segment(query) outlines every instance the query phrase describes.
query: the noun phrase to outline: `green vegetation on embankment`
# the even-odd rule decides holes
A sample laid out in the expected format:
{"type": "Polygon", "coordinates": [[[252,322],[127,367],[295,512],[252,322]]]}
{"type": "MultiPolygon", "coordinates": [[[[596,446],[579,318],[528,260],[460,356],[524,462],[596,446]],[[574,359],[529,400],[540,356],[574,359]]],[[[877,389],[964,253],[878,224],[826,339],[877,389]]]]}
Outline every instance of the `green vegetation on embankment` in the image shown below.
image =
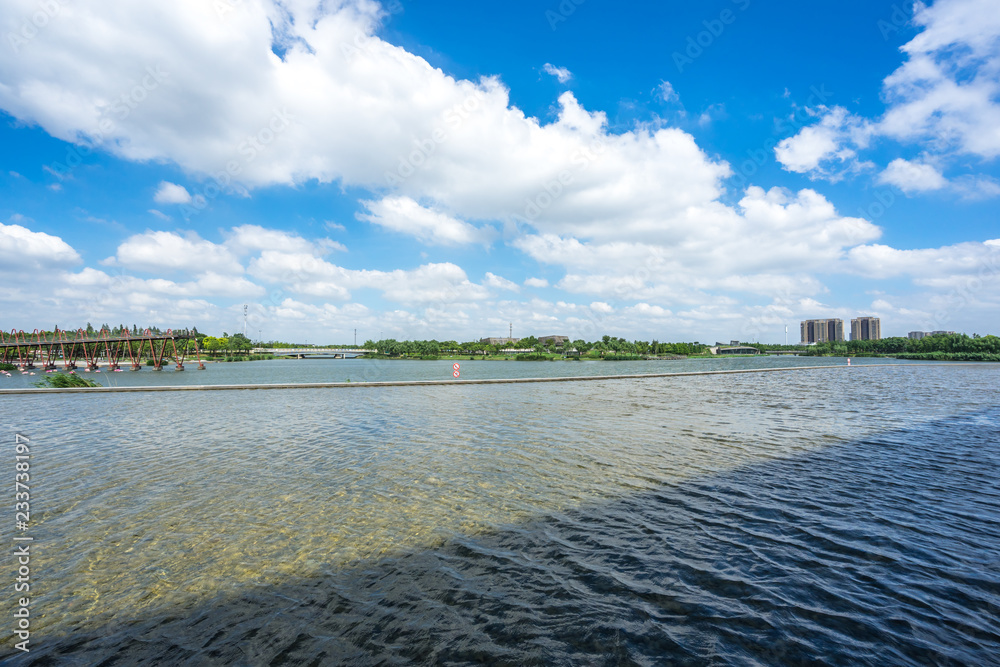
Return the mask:
{"type": "Polygon", "coordinates": [[[829,343],[821,343],[803,348],[802,354],[808,356],[892,357],[903,359],[938,361],[971,361],[996,362],[1000,361],[1000,337],[989,335],[985,336],[958,334],[939,334],[917,339],[894,337],[877,340],[841,341],[829,343]]]}
{"type": "Polygon", "coordinates": [[[76,374],[56,373],[45,377],[40,381],[34,383],[34,386],[44,388],[62,388],[85,387],[99,387],[103,386],[94,381],[76,374]]]}

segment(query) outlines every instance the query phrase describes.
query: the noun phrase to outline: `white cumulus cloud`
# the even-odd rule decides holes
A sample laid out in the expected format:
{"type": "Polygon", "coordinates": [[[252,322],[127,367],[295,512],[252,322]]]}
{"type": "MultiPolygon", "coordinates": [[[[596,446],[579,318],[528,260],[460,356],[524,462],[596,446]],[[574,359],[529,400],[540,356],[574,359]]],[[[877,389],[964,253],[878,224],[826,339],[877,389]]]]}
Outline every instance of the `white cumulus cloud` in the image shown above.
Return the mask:
{"type": "Polygon", "coordinates": [[[879,182],[894,185],[907,193],[919,192],[942,189],[949,183],[937,168],[932,165],[924,163],[909,161],[901,158],[897,158],[891,162],[878,178],[879,182]]]}
{"type": "Polygon", "coordinates": [[[486,272],[483,283],[485,286],[516,292],[520,292],[520,287],[515,283],[491,272],[486,272]]]}
{"type": "Polygon", "coordinates": [[[425,207],[408,197],[386,197],[381,200],[363,202],[370,213],[357,216],[361,219],[388,229],[410,235],[427,244],[446,245],[460,245],[474,243],[488,244],[496,232],[491,227],[479,228],[439,211],[425,207]]]}
{"type": "Polygon", "coordinates": [[[564,83],[568,81],[572,78],[572,73],[567,68],[554,66],[550,63],[545,63],[543,67],[543,71],[557,79],[560,83],[564,83]]]}
{"type": "Polygon", "coordinates": [[[118,246],[115,256],[104,260],[106,264],[147,272],[164,271],[182,271],[199,273],[206,270],[212,270],[229,274],[239,274],[243,272],[243,268],[231,251],[225,247],[203,239],[193,232],[183,235],[175,232],[157,231],[150,231],[145,233],[132,236],[118,246]]]}
{"type": "Polygon", "coordinates": [[[186,204],[192,202],[192,197],[188,191],[184,186],[179,185],[162,180],[154,196],[154,200],[158,203],[177,204],[186,204]]]}
{"type": "MultiPolygon", "coordinates": [[[[39,269],[77,264],[82,260],[80,254],[59,237],[41,232],[35,232],[19,224],[8,224],[0,223],[0,272],[28,269],[39,269]]],[[[22,217],[16,216],[17,221],[23,221],[22,217]]]]}
{"type": "Polygon", "coordinates": [[[879,118],[869,119],[851,113],[842,107],[810,109],[819,120],[780,142],[775,151],[776,158],[787,170],[832,180],[872,166],[858,156],[874,138],[891,139],[906,145],[919,145],[935,162],[911,163],[897,158],[877,178],[912,193],[946,189],[948,181],[959,184],[951,190],[976,199],[996,195],[980,174],[970,173],[949,179],[942,170],[948,166],[969,169],[962,159],[965,155],[989,161],[1000,156],[1000,16],[993,0],[939,0],[931,5],[916,2],[913,22],[921,31],[901,49],[907,60],[883,80],[883,95],[887,109],[879,118]]]}

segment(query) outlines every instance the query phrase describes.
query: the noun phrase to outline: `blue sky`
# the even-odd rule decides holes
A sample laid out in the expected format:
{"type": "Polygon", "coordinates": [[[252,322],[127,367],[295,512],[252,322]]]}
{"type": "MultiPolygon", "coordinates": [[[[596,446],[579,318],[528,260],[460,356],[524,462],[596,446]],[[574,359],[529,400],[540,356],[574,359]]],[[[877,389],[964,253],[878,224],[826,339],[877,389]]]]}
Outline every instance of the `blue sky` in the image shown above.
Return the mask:
{"type": "Polygon", "coordinates": [[[597,338],[605,334],[635,339],[782,342],[786,325],[794,342],[801,318],[878,315],[885,335],[941,329],[983,334],[1000,330],[1000,233],[996,225],[1000,187],[1000,22],[991,1],[768,3],[757,0],[613,4],[596,0],[486,5],[480,3],[232,0],[156,2],[2,0],[0,71],[0,326],[7,329],[110,323],[188,327],[217,334],[242,330],[246,304],[251,337],[319,342],[388,337],[468,340],[507,333],[597,338]]]}

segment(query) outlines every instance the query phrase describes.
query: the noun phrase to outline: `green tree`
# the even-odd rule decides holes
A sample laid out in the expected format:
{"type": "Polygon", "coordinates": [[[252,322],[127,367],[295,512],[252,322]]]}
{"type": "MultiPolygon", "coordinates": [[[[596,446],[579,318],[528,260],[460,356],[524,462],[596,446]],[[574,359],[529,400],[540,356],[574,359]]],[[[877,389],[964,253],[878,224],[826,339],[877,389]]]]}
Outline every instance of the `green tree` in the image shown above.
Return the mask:
{"type": "Polygon", "coordinates": [[[246,336],[241,333],[235,333],[229,341],[229,349],[246,354],[252,349],[253,345],[251,340],[246,336]]]}

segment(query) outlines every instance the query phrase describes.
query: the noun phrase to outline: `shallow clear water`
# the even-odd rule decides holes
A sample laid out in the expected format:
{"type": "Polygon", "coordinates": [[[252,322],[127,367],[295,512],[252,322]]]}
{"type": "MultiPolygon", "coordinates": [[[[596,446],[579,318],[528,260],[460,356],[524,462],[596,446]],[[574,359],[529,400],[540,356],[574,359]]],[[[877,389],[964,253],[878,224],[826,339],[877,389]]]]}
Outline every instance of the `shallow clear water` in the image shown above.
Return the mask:
{"type": "MultiPolygon", "coordinates": [[[[996,664],[1000,649],[1000,366],[900,364],[882,367],[536,385],[455,386],[0,397],[3,432],[12,444],[14,429],[32,437],[32,652],[18,662],[76,664],[391,664],[414,662],[522,664],[781,664],[816,661],[844,664],[996,664]]],[[[293,381],[364,361],[291,361],[227,364],[225,373],[296,365],[293,381]]],[[[558,366],[559,376],[578,363],[491,362],[502,369],[558,366]]],[[[706,363],[804,365],[802,359],[738,360],[706,363]]],[[[437,362],[412,362],[413,374],[434,373],[437,362]]],[[[13,609],[12,588],[6,586],[3,604],[13,609]]],[[[134,373],[178,378],[196,373],[134,373]]],[[[643,362],[638,372],[663,372],[643,362]]]]}
{"type": "MultiPolygon", "coordinates": [[[[253,362],[207,363],[204,371],[197,370],[197,362],[186,364],[184,372],[177,372],[170,367],[158,372],[144,366],[141,371],[106,372],[94,373],[78,369],[77,373],[107,386],[266,384],[336,382],[365,382],[407,380],[453,380],[453,361],[334,359],[277,359],[253,362]]],[[[716,370],[824,365],[847,365],[844,358],[771,356],[658,361],[613,362],[595,361],[527,361],[459,360],[461,379],[478,379],[645,374],[716,370]]],[[[0,390],[31,387],[46,376],[43,371],[35,370],[33,376],[15,371],[9,378],[0,375],[0,390]]],[[[852,360],[852,364],[911,364],[916,362],[891,359],[863,358],[852,360]]]]}

